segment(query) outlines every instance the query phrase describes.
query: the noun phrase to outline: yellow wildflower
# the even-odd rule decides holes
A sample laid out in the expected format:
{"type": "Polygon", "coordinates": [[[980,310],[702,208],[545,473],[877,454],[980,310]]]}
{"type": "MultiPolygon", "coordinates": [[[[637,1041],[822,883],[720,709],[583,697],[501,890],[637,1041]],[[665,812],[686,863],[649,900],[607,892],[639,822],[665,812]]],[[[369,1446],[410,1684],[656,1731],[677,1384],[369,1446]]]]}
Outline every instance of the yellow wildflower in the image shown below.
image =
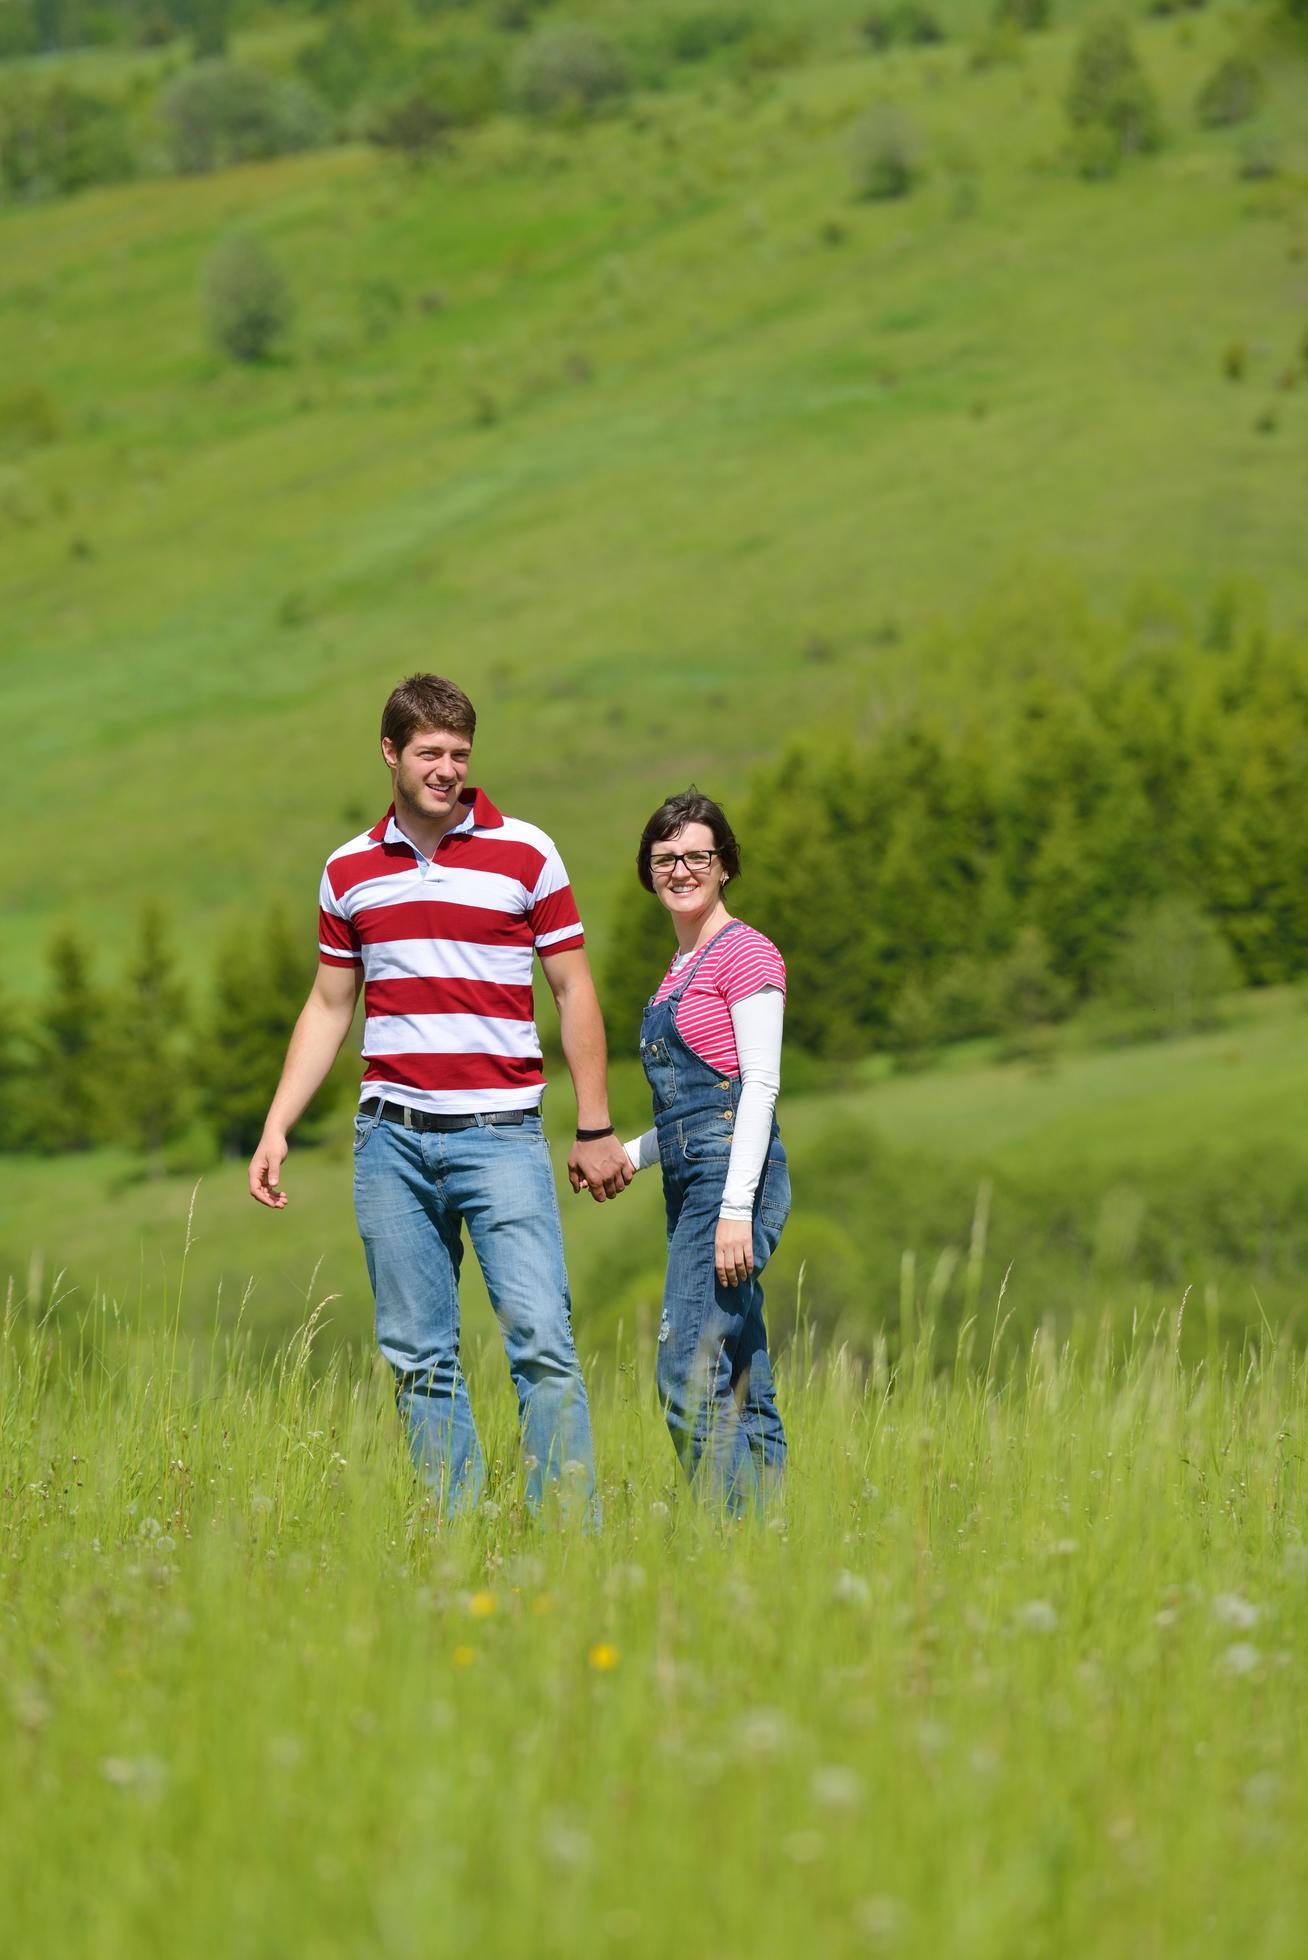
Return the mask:
{"type": "Polygon", "coordinates": [[[496,1599],[492,1592],[481,1591],[471,1596],[468,1603],[468,1610],[473,1617],[485,1619],[493,1615],[496,1610],[496,1599]]]}
{"type": "Polygon", "coordinates": [[[594,1669],[602,1672],[611,1671],[619,1665],[620,1655],[616,1646],[606,1642],[597,1642],[591,1646],[588,1657],[590,1666],[594,1669]]]}
{"type": "Polygon", "coordinates": [[[476,1657],[476,1650],[468,1645],[458,1645],[453,1650],[452,1659],[455,1666],[459,1668],[466,1668],[474,1664],[476,1657]]]}

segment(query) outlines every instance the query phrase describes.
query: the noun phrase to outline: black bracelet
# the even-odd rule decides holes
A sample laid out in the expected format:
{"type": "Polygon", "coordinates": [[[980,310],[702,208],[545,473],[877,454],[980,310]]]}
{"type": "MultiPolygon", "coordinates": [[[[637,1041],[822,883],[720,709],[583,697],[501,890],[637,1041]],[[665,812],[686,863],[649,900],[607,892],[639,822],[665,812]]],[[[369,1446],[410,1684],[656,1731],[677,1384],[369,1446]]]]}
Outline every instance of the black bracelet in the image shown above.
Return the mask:
{"type": "Polygon", "coordinates": [[[610,1124],[604,1128],[592,1129],[577,1129],[575,1135],[576,1141],[593,1141],[615,1134],[614,1126],[610,1124]]]}

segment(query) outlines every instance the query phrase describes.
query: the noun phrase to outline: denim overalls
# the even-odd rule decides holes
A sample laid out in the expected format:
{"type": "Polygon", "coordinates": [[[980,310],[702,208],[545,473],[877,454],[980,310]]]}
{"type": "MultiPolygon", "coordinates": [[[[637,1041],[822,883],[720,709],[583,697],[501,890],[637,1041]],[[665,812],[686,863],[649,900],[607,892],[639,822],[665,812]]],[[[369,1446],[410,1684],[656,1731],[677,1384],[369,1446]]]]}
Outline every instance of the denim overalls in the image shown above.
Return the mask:
{"type": "Polygon", "coordinates": [[[641,1060],[652,1090],[667,1211],[669,1255],[659,1338],[657,1378],[661,1402],[677,1454],[692,1479],[707,1457],[703,1479],[709,1494],[736,1512],[771,1491],[785,1466],[786,1444],[768,1356],[759,1273],[776,1246],[791,1206],[786,1157],[775,1122],[753,1206],[754,1275],[735,1286],[718,1285],[715,1268],[715,1239],[741,1086],[740,1076],[722,1076],[688,1046],[674,1025],[677,1006],[706,952],[740,923],[732,921],[690,962],[670,996],[647,1004],[641,1030],[641,1060]]]}

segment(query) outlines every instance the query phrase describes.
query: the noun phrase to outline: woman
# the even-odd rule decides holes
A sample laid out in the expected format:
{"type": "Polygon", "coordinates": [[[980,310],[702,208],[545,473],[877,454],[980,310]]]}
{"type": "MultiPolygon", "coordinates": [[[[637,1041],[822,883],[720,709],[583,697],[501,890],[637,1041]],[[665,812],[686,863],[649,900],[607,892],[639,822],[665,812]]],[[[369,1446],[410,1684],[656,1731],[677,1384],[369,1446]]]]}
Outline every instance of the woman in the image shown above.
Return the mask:
{"type": "Polygon", "coordinates": [[[653,1094],[655,1127],[625,1147],[636,1171],[661,1164],[667,1211],[669,1256],[658,1348],[658,1387],[675,1448],[686,1472],[734,1512],[767,1495],[779,1480],[787,1452],[767,1348],[759,1274],[775,1248],[791,1205],[786,1159],[775,1122],[785,991],[785,967],[777,948],[763,935],[729,914],[722,890],[739,871],[738,845],[721,807],[693,789],[667,800],[645,825],[637,857],[638,876],[671,915],[679,949],[643,1017],[640,1054],[653,1094]]]}

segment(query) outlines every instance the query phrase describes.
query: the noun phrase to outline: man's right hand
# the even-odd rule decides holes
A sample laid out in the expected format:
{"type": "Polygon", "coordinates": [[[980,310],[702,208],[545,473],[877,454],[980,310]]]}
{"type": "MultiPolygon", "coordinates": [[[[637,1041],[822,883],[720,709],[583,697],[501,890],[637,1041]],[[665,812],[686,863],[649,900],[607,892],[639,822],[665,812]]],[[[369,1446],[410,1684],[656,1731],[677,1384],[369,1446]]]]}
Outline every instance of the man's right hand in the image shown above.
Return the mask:
{"type": "Polygon", "coordinates": [[[270,1208],[281,1210],[287,1205],[287,1196],[279,1189],[281,1169],[288,1151],[288,1142],[284,1136],[265,1134],[250,1161],[248,1177],[250,1194],[258,1202],[270,1208]]]}

